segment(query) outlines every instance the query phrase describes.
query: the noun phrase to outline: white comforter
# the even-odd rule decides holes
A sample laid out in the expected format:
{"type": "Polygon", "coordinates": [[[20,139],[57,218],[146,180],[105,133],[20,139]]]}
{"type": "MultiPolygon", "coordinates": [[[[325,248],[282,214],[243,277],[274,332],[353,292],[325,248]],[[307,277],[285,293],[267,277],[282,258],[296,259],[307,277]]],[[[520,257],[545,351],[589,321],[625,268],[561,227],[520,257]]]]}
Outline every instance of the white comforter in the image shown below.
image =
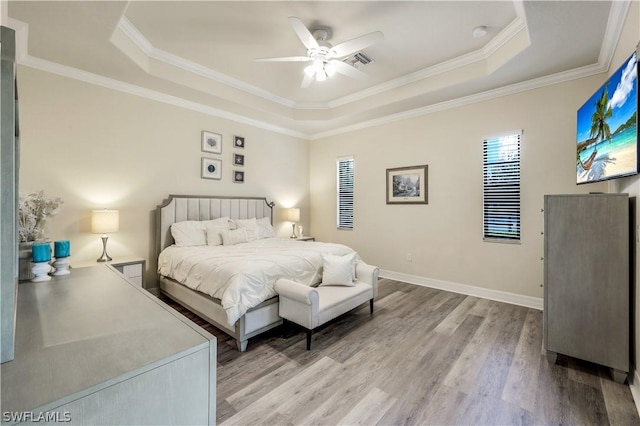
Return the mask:
{"type": "Polygon", "coordinates": [[[354,252],[351,248],[339,244],[315,242],[305,242],[280,238],[270,238],[229,246],[206,246],[184,247],[171,246],[162,251],[158,260],[158,273],[173,279],[192,289],[205,293],[221,300],[221,305],[226,311],[229,325],[233,326],[238,319],[249,309],[275,295],[274,285],[276,280],[283,277],[308,285],[318,283],[321,279],[322,254],[344,255],[354,252]]]}

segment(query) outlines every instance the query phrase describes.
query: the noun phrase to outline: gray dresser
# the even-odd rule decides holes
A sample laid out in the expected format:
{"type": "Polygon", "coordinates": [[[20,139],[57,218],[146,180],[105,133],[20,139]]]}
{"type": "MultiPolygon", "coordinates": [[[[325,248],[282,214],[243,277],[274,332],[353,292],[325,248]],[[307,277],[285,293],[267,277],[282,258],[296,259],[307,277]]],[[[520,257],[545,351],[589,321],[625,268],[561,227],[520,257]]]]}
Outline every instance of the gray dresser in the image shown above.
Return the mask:
{"type": "Polygon", "coordinates": [[[15,359],[1,366],[1,400],[3,423],[28,422],[33,419],[70,420],[69,424],[215,424],[216,409],[216,341],[214,337],[179,314],[145,291],[131,284],[111,266],[105,264],[89,268],[74,269],[70,275],[54,278],[48,282],[19,284],[15,349],[15,359]]]}
{"type": "Polygon", "coordinates": [[[629,199],[627,194],[591,194],[587,195],[545,195],[544,219],[544,314],[545,346],[549,360],[555,362],[558,353],[610,367],[615,381],[624,382],[629,370],[629,305],[630,289],[629,266],[630,258],[629,199]]]}

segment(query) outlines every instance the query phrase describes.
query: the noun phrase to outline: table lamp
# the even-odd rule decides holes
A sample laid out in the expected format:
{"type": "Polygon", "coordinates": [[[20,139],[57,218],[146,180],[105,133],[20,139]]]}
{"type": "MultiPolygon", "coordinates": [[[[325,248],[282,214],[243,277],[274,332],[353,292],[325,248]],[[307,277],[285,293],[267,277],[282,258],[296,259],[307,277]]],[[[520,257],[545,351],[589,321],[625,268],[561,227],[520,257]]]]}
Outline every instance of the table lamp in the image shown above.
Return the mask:
{"type": "Polygon", "coordinates": [[[119,214],[118,210],[112,210],[105,209],[101,210],[92,210],[91,227],[92,233],[102,234],[103,250],[101,257],[97,259],[97,262],[102,262],[111,261],[112,259],[107,253],[107,242],[108,238],[107,234],[117,232],[119,231],[119,214]]]}
{"type": "Polygon", "coordinates": [[[296,234],[295,233],[295,223],[299,221],[300,219],[300,209],[298,208],[289,208],[286,212],[286,217],[288,221],[292,222],[292,234],[290,238],[297,238],[296,234]]]}

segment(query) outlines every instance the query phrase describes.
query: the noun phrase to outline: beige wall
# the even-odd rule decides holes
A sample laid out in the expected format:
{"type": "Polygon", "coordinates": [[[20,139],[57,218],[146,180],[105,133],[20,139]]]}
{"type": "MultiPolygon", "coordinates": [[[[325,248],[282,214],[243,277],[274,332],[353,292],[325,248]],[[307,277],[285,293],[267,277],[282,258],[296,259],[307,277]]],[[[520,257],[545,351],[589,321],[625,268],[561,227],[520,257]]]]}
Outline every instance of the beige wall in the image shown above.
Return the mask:
{"type": "MultiPolygon", "coordinates": [[[[120,232],[109,237],[108,252],[113,257],[134,255],[147,259],[147,287],[155,287],[154,230],[154,210],[169,194],[266,196],[281,208],[295,205],[302,208],[302,225],[308,224],[308,143],[298,139],[77,81],[21,66],[18,72],[21,131],[21,153],[20,190],[28,192],[43,190],[49,195],[61,197],[64,203],[59,214],[47,223],[48,236],[53,240],[66,239],[71,241],[73,265],[93,264],[102,251],[100,236],[90,233],[90,210],[107,207],[120,210],[120,232]],[[200,179],[202,129],[223,134],[222,155],[205,155],[223,160],[222,181],[200,179]],[[245,136],[245,162],[246,182],[242,184],[232,183],[232,135],[245,136]]],[[[280,223],[276,209],[276,231],[282,236],[290,235],[290,224],[280,223]]]]}
{"type": "Polygon", "coordinates": [[[602,76],[595,76],[380,126],[311,142],[310,150],[311,232],[321,240],[343,242],[356,248],[366,261],[392,272],[535,297],[542,298],[543,267],[542,208],[544,194],[606,191],[606,184],[576,185],[575,162],[576,111],[602,81],[602,76]],[[523,128],[521,174],[522,240],[520,245],[482,242],[482,138],[487,135],[523,128]],[[429,165],[428,205],[385,205],[385,169],[420,164],[429,165]],[[335,158],[344,155],[355,155],[355,230],[338,231],[335,226],[335,158]],[[414,261],[407,262],[406,257],[410,252],[414,261]]]}

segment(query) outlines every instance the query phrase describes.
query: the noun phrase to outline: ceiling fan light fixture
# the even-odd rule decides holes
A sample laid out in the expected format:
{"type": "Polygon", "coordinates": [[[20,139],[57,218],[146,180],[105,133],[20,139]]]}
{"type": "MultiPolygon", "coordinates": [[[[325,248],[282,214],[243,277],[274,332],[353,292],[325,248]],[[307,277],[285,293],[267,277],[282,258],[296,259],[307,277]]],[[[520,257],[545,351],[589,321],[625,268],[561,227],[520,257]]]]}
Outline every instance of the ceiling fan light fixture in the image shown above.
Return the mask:
{"type": "Polygon", "coordinates": [[[336,66],[330,62],[329,61],[326,65],[325,63],[324,71],[326,72],[327,76],[331,76],[335,74],[336,70],[336,66]]]}
{"type": "Polygon", "coordinates": [[[326,72],[323,70],[324,71],[317,72],[316,75],[316,81],[320,81],[319,82],[326,80],[327,76],[326,72]]]}
{"type": "Polygon", "coordinates": [[[315,71],[312,65],[310,65],[304,68],[304,72],[307,76],[311,78],[315,75],[315,71]]]}

